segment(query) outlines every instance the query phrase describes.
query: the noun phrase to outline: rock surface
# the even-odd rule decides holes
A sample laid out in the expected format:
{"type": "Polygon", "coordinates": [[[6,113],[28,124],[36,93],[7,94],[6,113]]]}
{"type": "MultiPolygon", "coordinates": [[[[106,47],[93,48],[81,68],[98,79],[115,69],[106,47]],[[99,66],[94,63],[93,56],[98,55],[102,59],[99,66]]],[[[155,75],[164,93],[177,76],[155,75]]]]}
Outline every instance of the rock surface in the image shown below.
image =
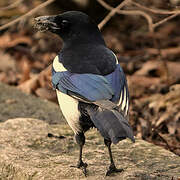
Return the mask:
{"type": "Polygon", "coordinates": [[[11,118],[22,117],[35,118],[46,121],[47,122],[52,124],[55,123],[59,123],[63,122],[63,117],[60,111],[60,110],[59,106],[54,103],[48,101],[34,96],[23,93],[21,91],[14,87],[6,85],[7,84],[0,83],[0,122],[4,121],[11,118]]]}
{"type": "Polygon", "coordinates": [[[95,179],[102,180],[100,179],[141,180],[176,180],[180,175],[180,157],[162,148],[138,139],[134,144],[127,140],[122,141],[117,145],[112,147],[113,152],[116,164],[118,168],[124,168],[124,172],[108,177],[104,177],[105,172],[109,164],[109,159],[107,151],[103,144],[103,139],[95,129],[90,130],[86,135],[87,138],[83,156],[84,161],[88,163],[88,177],[85,178],[81,170],[70,167],[70,165],[75,165],[78,155],[78,147],[74,143],[73,138],[73,134],[68,125],[61,124],[57,125],[50,125],[43,121],[27,118],[18,118],[16,119],[10,119],[5,122],[0,122],[0,179],[5,180],[53,180],[74,179],[95,179]],[[48,133],[51,133],[57,136],[63,136],[66,138],[61,138],[47,137],[48,133]]]}

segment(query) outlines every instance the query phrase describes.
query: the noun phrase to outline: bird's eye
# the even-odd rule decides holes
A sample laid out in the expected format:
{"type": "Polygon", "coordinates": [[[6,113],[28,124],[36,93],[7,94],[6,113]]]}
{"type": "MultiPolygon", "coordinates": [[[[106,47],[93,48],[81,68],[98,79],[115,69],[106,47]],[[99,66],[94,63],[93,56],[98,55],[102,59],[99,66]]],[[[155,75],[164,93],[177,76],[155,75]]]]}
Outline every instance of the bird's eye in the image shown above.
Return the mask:
{"type": "Polygon", "coordinates": [[[61,23],[62,28],[63,27],[67,27],[69,23],[67,20],[62,20],[61,23]]]}

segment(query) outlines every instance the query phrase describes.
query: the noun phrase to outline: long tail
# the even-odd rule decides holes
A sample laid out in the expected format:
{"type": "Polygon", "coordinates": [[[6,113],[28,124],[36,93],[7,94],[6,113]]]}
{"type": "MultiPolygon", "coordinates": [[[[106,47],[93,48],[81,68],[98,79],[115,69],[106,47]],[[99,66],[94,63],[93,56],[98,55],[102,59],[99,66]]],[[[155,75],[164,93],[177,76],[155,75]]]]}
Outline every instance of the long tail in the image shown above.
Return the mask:
{"type": "Polygon", "coordinates": [[[99,108],[96,110],[90,107],[88,108],[87,109],[89,116],[90,114],[91,119],[96,127],[100,132],[103,137],[110,140],[115,144],[124,139],[128,138],[132,140],[132,142],[135,142],[134,135],[133,137],[133,132],[128,122],[123,116],[122,114],[115,110],[105,110],[101,108],[99,108]]]}

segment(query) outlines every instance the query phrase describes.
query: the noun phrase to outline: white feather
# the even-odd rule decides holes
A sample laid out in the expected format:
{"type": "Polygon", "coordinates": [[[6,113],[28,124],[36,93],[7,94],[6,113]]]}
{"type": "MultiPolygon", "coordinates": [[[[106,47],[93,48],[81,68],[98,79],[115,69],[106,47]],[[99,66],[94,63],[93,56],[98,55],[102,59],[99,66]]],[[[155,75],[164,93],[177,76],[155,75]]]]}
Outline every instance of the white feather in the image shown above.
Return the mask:
{"type": "MultiPolygon", "coordinates": [[[[125,107],[126,107],[125,111],[125,115],[127,115],[129,107],[129,100],[127,95],[126,97],[126,92],[127,94],[126,89],[124,86],[124,96],[123,101],[122,103],[122,98],[123,92],[121,91],[119,102],[117,104],[118,106],[121,105],[121,109],[123,112],[125,107]]],[[[113,50],[112,52],[116,59],[116,64],[118,64],[119,63],[117,57],[114,53],[113,50]]]]}
{"type": "Polygon", "coordinates": [[[119,101],[117,104],[119,106],[121,104],[122,100],[122,96],[123,92],[121,90],[121,93],[119,101]]]}
{"type": "Polygon", "coordinates": [[[123,111],[126,105],[126,88],[124,86],[124,96],[122,104],[121,108],[122,106],[122,109],[123,111]]]}
{"type": "Polygon", "coordinates": [[[62,112],[68,123],[70,127],[71,127],[75,134],[76,134],[81,131],[81,128],[79,122],[80,112],[78,110],[78,100],[75,99],[71,97],[70,96],[60,92],[61,91],[56,90],[59,104],[62,112]]]}
{"type": "Polygon", "coordinates": [[[67,70],[63,65],[63,64],[59,62],[59,58],[60,57],[56,56],[53,61],[53,67],[56,72],[58,72],[67,71],[67,70]]]}
{"type": "Polygon", "coordinates": [[[126,108],[125,114],[127,115],[129,107],[129,101],[127,97],[126,108]]]}
{"type": "Polygon", "coordinates": [[[114,55],[116,60],[116,64],[119,64],[117,57],[114,53],[115,52],[111,51],[113,55],[114,55]]]}
{"type": "MultiPolygon", "coordinates": [[[[58,100],[59,104],[60,107],[62,112],[70,127],[71,127],[75,134],[76,134],[81,131],[81,128],[79,122],[80,113],[78,109],[78,100],[75,99],[70,96],[63,93],[58,90],[56,90],[58,100]]],[[[53,62],[53,67],[56,72],[59,72],[66,71],[66,70],[62,63],[59,62],[59,58],[60,57],[56,56],[53,62]]]]}

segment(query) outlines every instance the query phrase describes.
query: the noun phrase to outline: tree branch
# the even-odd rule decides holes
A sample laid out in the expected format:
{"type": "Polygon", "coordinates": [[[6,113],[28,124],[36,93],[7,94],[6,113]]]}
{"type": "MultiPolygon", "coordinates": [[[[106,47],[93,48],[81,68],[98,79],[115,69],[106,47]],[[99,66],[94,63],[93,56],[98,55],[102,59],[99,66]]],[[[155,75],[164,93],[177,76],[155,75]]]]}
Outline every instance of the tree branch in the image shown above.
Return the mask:
{"type": "Polygon", "coordinates": [[[153,27],[154,29],[158,26],[171,19],[179,15],[180,13],[179,11],[178,13],[174,14],[171,15],[164,19],[159,21],[159,22],[153,24],[153,27]]]}
{"type": "Polygon", "coordinates": [[[56,0],[47,0],[47,1],[43,3],[31,10],[25,14],[10,22],[1,26],[0,27],[0,31],[5,29],[15,24],[28,17],[31,16],[42,8],[43,8],[55,1],[56,0]]]}
{"type": "Polygon", "coordinates": [[[154,9],[148,8],[144,6],[139,4],[140,3],[133,2],[133,0],[127,0],[129,1],[124,0],[120,5],[115,8],[114,8],[102,0],[97,0],[102,6],[108,10],[110,10],[110,12],[103,20],[99,25],[100,29],[113,17],[115,13],[129,15],[140,15],[144,17],[147,20],[149,32],[153,33],[155,28],[167,21],[175,17],[180,14],[180,10],[169,11],[160,9],[154,9]],[[150,15],[140,10],[119,10],[126,5],[131,5],[129,4],[134,5],[147,11],[153,12],[154,13],[168,15],[168,14],[171,15],[166,18],[159,21],[160,22],[153,23],[153,21],[150,15]]]}
{"type": "Polygon", "coordinates": [[[7,10],[17,7],[23,0],[19,0],[15,1],[14,3],[12,3],[9,5],[5,7],[0,7],[0,11],[7,10]]]}
{"type": "MultiPolygon", "coordinates": [[[[101,29],[102,29],[107,22],[117,13],[119,9],[120,9],[126,5],[131,1],[129,0],[124,0],[123,2],[119,4],[116,8],[112,8],[109,14],[100,22],[98,26],[100,30],[101,29]]],[[[99,3],[103,1],[101,0],[97,0],[99,3]]]]}
{"type": "MultiPolygon", "coordinates": [[[[140,15],[142,16],[146,19],[148,23],[149,31],[153,31],[153,24],[152,19],[149,15],[142,11],[136,10],[119,10],[123,7],[119,8],[118,6],[115,8],[116,9],[115,13],[127,15],[140,15]]],[[[102,6],[108,10],[112,11],[108,14],[110,14],[111,13],[111,16],[108,20],[109,20],[110,20],[110,18],[115,14],[112,14],[111,12],[115,9],[113,7],[112,7],[102,0],[97,0],[97,2],[99,2],[102,6]]],[[[102,28],[101,25],[102,23],[104,27],[105,23],[107,23],[107,20],[105,20],[103,20],[99,25],[100,29],[102,28]]],[[[128,2],[123,1],[120,5],[124,2],[123,6],[124,6],[131,3],[131,0],[126,1],[128,2]]],[[[104,18],[105,19],[106,19],[106,18],[108,15],[104,18]]]]}
{"type": "Polygon", "coordinates": [[[171,11],[159,9],[156,9],[148,8],[136,2],[132,1],[131,0],[131,4],[132,4],[140,8],[153,13],[158,14],[165,14],[163,15],[173,14],[180,13],[180,10],[175,10],[171,11]]]}

